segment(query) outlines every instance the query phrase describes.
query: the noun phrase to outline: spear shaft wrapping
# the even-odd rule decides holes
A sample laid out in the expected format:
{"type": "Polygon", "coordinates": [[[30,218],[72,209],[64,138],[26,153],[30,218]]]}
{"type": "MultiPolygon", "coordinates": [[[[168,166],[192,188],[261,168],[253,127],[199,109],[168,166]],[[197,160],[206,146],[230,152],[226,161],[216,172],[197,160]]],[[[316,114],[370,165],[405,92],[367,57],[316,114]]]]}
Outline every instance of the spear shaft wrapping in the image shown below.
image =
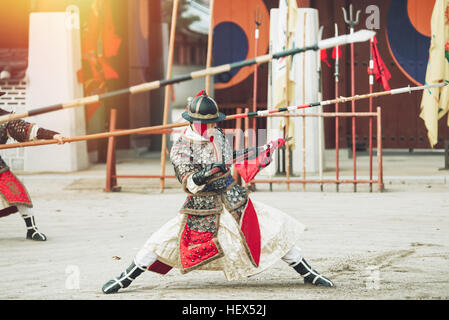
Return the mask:
{"type": "Polygon", "coordinates": [[[35,109],[25,112],[0,116],[0,123],[38,115],[65,109],[70,108],[77,107],[99,102],[99,101],[127,94],[135,94],[154,90],[169,85],[195,79],[227,72],[234,69],[257,64],[267,63],[272,60],[312,50],[316,51],[322,49],[331,48],[339,45],[343,45],[351,43],[367,41],[376,34],[374,31],[362,30],[355,33],[327,39],[320,41],[314,45],[300,48],[295,48],[277,53],[260,56],[253,59],[240,61],[232,63],[204,69],[181,75],[168,79],[149,82],[127,88],[98,95],[75,99],[68,102],[35,109]]]}
{"type": "MultiPolygon", "coordinates": [[[[226,116],[225,120],[230,120],[255,117],[266,117],[278,113],[287,112],[314,107],[342,103],[359,100],[397,94],[410,93],[417,91],[445,86],[449,83],[446,81],[441,83],[414,87],[409,87],[411,86],[386,91],[378,92],[370,94],[358,95],[351,97],[342,97],[331,100],[317,102],[305,105],[285,107],[271,110],[260,110],[256,112],[240,113],[226,116]]],[[[151,133],[155,134],[160,133],[166,133],[165,130],[187,126],[191,123],[186,121],[184,122],[175,123],[164,125],[123,130],[118,130],[111,132],[106,132],[63,139],[64,142],[73,142],[106,138],[114,136],[121,136],[134,134],[151,133]]],[[[47,145],[58,143],[58,140],[53,139],[51,140],[42,140],[11,144],[0,145],[0,150],[21,147],[47,145]]]]}

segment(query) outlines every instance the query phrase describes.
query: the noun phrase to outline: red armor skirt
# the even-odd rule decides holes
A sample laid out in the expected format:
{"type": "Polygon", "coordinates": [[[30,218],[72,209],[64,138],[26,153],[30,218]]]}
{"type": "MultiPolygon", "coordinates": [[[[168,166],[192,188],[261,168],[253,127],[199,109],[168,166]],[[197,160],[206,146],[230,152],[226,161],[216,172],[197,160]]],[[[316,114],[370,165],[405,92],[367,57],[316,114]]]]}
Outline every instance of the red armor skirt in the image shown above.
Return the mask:
{"type": "Polygon", "coordinates": [[[9,204],[5,208],[0,211],[0,217],[3,217],[9,215],[18,211],[16,205],[23,205],[28,207],[32,207],[32,203],[30,198],[26,189],[17,177],[11,172],[8,169],[7,171],[0,173],[0,196],[2,196],[3,200],[9,204]]]}

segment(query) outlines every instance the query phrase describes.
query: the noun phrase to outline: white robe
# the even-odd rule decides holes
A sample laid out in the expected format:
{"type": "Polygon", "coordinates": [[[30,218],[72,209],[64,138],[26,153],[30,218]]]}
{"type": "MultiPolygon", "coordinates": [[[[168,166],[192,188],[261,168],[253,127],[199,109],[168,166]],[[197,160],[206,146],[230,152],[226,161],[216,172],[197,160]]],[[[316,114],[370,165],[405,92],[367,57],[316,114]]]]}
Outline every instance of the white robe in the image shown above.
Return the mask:
{"type": "MultiPolygon", "coordinates": [[[[254,267],[249,258],[247,252],[243,246],[238,224],[229,212],[225,209],[221,215],[219,221],[218,240],[225,256],[199,267],[198,270],[222,270],[228,280],[235,280],[253,275],[263,271],[271,266],[282,258],[296,244],[305,228],[301,223],[279,210],[259,202],[252,201],[259,221],[261,240],[261,252],[259,266],[258,268],[254,267]]],[[[144,245],[144,249],[156,253],[161,261],[174,267],[180,268],[179,256],[180,256],[178,237],[182,226],[182,215],[178,213],[178,216],[170,220],[151,236],[144,245]]]]}

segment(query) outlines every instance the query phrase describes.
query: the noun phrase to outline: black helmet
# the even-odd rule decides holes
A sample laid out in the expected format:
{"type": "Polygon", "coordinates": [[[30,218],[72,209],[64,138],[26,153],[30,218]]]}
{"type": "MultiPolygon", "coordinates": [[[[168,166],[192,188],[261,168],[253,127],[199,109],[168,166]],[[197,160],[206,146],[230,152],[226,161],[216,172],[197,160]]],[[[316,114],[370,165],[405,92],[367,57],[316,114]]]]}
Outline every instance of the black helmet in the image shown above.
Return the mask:
{"type": "Polygon", "coordinates": [[[208,96],[204,90],[203,90],[192,100],[188,107],[188,111],[184,112],[182,115],[182,117],[190,122],[210,123],[214,123],[219,122],[225,119],[227,117],[222,113],[220,112],[216,103],[212,98],[208,96]]]}

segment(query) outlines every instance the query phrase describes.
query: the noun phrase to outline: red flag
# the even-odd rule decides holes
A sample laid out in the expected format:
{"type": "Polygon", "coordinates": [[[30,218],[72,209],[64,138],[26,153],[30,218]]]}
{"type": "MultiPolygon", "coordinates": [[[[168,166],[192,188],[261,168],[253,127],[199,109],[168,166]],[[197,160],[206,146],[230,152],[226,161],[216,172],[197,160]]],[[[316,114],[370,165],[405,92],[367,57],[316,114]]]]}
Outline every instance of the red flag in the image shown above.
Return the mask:
{"type": "MultiPolygon", "coordinates": [[[[116,35],[110,7],[112,0],[94,0],[90,9],[87,24],[83,31],[82,38],[82,50],[84,63],[84,67],[79,77],[83,82],[84,86],[85,96],[105,93],[107,91],[106,84],[106,80],[119,78],[118,74],[110,64],[108,59],[117,55],[122,40],[116,35]]],[[[100,106],[103,102],[99,102],[86,107],[86,117],[88,121],[100,106]]]]}
{"type": "Polygon", "coordinates": [[[327,59],[328,59],[327,50],[325,49],[321,49],[321,58],[320,56],[321,61],[322,61],[327,64],[328,67],[332,67],[331,66],[327,59]]]}
{"type": "Polygon", "coordinates": [[[251,182],[260,170],[266,167],[271,163],[274,150],[284,145],[286,141],[281,138],[277,140],[271,142],[266,146],[268,146],[267,150],[256,157],[256,159],[246,160],[236,163],[235,167],[239,174],[241,175],[245,182],[251,182]]]}
{"type": "MultiPolygon", "coordinates": [[[[383,61],[380,55],[379,51],[377,47],[377,41],[376,37],[373,37],[373,41],[371,43],[373,55],[373,60],[374,64],[373,69],[373,73],[375,76],[377,82],[381,84],[384,88],[384,89],[388,91],[391,90],[391,89],[388,82],[391,78],[391,75],[389,71],[383,61]]],[[[368,74],[369,72],[369,66],[368,68],[368,74]]]]}
{"type": "Polygon", "coordinates": [[[334,59],[334,61],[337,57],[337,48],[338,50],[338,57],[339,59],[343,56],[342,55],[341,47],[339,46],[335,47],[334,46],[332,53],[332,59],[334,59]]]}
{"type": "Polygon", "coordinates": [[[108,1],[103,2],[103,8],[104,12],[102,28],[101,33],[102,33],[104,50],[103,54],[107,58],[109,58],[117,55],[122,41],[120,37],[117,36],[115,32],[114,23],[111,10],[111,0],[106,0],[108,1]]]}

